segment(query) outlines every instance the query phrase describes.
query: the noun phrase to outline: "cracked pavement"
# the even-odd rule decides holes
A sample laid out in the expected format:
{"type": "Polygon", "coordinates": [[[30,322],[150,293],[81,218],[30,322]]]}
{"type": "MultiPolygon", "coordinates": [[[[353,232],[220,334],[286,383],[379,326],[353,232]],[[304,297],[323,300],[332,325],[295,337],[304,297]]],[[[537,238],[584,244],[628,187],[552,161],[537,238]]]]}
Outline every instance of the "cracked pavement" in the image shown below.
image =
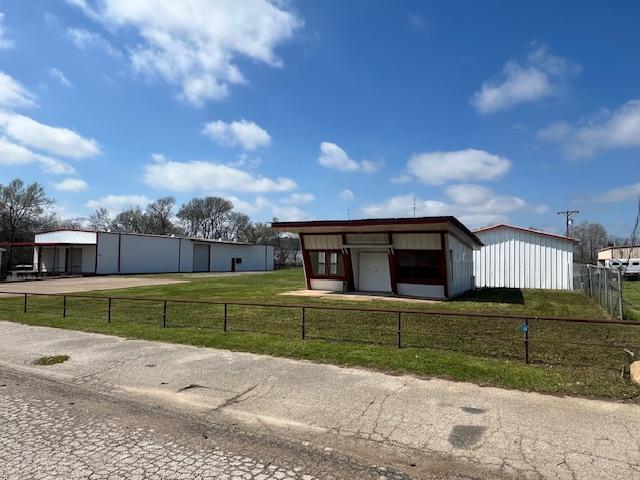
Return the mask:
{"type": "MultiPolygon", "coordinates": [[[[0,367],[40,376],[93,392],[187,414],[210,425],[227,425],[276,438],[319,452],[330,453],[333,459],[342,454],[376,470],[383,465],[390,472],[402,472],[413,478],[495,478],[624,479],[640,477],[640,405],[544,395],[437,380],[428,380],[243,353],[151,342],[0,322],[0,367]],[[69,354],[70,361],[50,367],[35,367],[31,363],[41,355],[69,354]]],[[[337,478],[366,478],[361,474],[337,478]]]]}

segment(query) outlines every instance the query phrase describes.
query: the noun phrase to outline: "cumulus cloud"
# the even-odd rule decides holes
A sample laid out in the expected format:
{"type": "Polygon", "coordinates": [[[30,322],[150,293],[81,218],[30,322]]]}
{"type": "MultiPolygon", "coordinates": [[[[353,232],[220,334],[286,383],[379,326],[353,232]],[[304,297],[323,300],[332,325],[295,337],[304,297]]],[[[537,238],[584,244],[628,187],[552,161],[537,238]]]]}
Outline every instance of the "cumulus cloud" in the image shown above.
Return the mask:
{"type": "Polygon", "coordinates": [[[310,202],[316,199],[314,194],[308,193],[304,193],[294,192],[288,196],[280,199],[279,202],[286,205],[296,205],[310,202]]]}
{"type": "Polygon", "coordinates": [[[437,185],[452,181],[475,181],[494,180],[500,178],[508,172],[512,164],[508,159],[478,149],[464,149],[466,150],[444,152],[440,151],[416,154],[411,157],[407,164],[406,173],[401,174],[402,182],[395,180],[397,184],[408,180],[407,174],[426,184],[437,185]]]}
{"type": "Polygon", "coordinates": [[[237,196],[220,194],[223,197],[231,201],[234,206],[234,210],[244,213],[253,217],[261,217],[270,220],[275,217],[281,220],[305,220],[310,218],[309,213],[301,208],[297,205],[292,205],[282,201],[274,202],[262,196],[256,197],[253,201],[249,201],[238,198],[237,196]]]}
{"type": "Polygon", "coordinates": [[[117,213],[132,207],[139,206],[143,208],[152,203],[151,199],[143,195],[132,194],[134,195],[109,195],[96,199],[89,200],[86,205],[90,209],[106,208],[111,213],[117,213]]]}
{"type": "Polygon", "coordinates": [[[381,163],[368,160],[363,160],[359,162],[350,158],[344,150],[335,143],[327,142],[322,142],[320,146],[320,154],[317,161],[324,167],[336,170],[349,172],[360,171],[367,173],[375,172],[381,165],[381,163]]]}
{"type": "Polygon", "coordinates": [[[102,36],[94,32],[83,29],[73,28],[69,28],[67,31],[67,36],[78,49],[83,50],[95,49],[100,50],[115,58],[122,57],[123,55],[121,51],[116,48],[107,40],[102,36]]]}
{"type": "Polygon", "coordinates": [[[131,63],[136,71],[151,75],[156,75],[179,88],[179,97],[196,106],[202,106],[206,101],[222,99],[229,94],[230,85],[242,83],[246,81],[237,63],[237,59],[248,59],[274,67],[282,67],[282,62],[275,53],[276,48],[291,38],[302,22],[288,7],[286,2],[262,0],[247,0],[240,2],[214,2],[207,0],[191,0],[186,8],[184,3],[171,0],[140,0],[133,2],[118,0],[84,1],[75,0],[71,3],[79,7],[89,16],[110,29],[131,29],[137,33],[137,37],[128,48],[131,63]]]}
{"type": "Polygon", "coordinates": [[[14,46],[14,42],[6,37],[6,33],[4,27],[4,13],[0,12],[0,49],[4,49],[11,48],[14,46]]]}
{"type": "Polygon", "coordinates": [[[539,132],[539,137],[547,141],[557,143],[568,158],[580,158],[589,157],[600,151],[621,148],[640,147],[640,99],[635,99],[627,102],[613,112],[604,111],[600,115],[581,121],[575,126],[565,122],[557,122],[539,132]]]}
{"type": "Polygon", "coordinates": [[[66,128],[55,127],[38,122],[29,117],[14,113],[0,111],[0,130],[17,142],[29,147],[44,151],[51,154],[77,159],[93,157],[101,153],[98,144],[94,139],[86,138],[74,131],[66,128]]]}
{"type": "Polygon", "coordinates": [[[68,178],[53,184],[54,188],[60,191],[73,192],[79,192],[84,191],[88,189],[88,184],[84,180],[77,178],[68,178]]]}
{"type": "Polygon", "coordinates": [[[144,181],[151,186],[175,192],[200,191],[218,191],[251,192],[257,193],[291,191],[297,187],[296,183],[291,179],[282,177],[273,179],[259,175],[254,175],[242,170],[226,165],[212,162],[200,161],[179,162],[170,160],[163,156],[156,154],[154,158],[154,163],[145,166],[144,181]]]}
{"type": "Polygon", "coordinates": [[[219,145],[227,147],[239,147],[247,151],[251,151],[261,147],[270,146],[271,138],[267,131],[255,123],[243,120],[227,123],[220,120],[206,123],[203,128],[202,133],[212,139],[219,145]]]}
{"type": "Polygon", "coordinates": [[[68,88],[70,88],[73,86],[71,82],[67,79],[63,72],[59,69],[54,67],[49,68],[49,75],[53,78],[59,82],[64,86],[68,88]]]}
{"type": "Polygon", "coordinates": [[[446,200],[421,199],[410,194],[391,197],[383,202],[366,205],[362,210],[363,214],[369,217],[407,217],[413,215],[414,198],[417,216],[436,216],[453,215],[457,217],[464,223],[474,227],[496,223],[507,222],[509,213],[521,211],[535,213],[542,213],[547,210],[545,205],[531,205],[520,197],[497,194],[492,190],[483,186],[472,184],[459,184],[450,186],[445,189],[446,200]]]}
{"type": "Polygon", "coordinates": [[[595,196],[594,201],[598,203],[618,203],[636,200],[640,197],[640,182],[615,188],[603,192],[595,196]]]}
{"type": "Polygon", "coordinates": [[[355,197],[354,193],[349,189],[344,189],[346,190],[342,190],[339,194],[339,198],[345,201],[349,201],[354,199],[355,197]]]}
{"type": "Polygon", "coordinates": [[[36,106],[36,96],[20,83],[5,73],[0,71],[0,107],[10,108],[27,107],[32,107],[36,106]]]}
{"type": "Polygon", "coordinates": [[[0,165],[8,166],[38,164],[46,173],[57,174],[70,174],[74,173],[74,169],[66,163],[49,156],[36,153],[23,146],[12,142],[5,137],[0,136],[0,165]]]}
{"type": "Polygon", "coordinates": [[[513,61],[506,63],[499,79],[488,81],[483,84],[480,90],[473,95],[471,103],[479,113],[486,114],[504,110],[519,104],[533,102],[549,96],[556,95],[563,91],[567,77],[580,71],[581,67],[573,61],[551,54],[545,46],[539,46],[530,53],[523,64],[513,61]]]}

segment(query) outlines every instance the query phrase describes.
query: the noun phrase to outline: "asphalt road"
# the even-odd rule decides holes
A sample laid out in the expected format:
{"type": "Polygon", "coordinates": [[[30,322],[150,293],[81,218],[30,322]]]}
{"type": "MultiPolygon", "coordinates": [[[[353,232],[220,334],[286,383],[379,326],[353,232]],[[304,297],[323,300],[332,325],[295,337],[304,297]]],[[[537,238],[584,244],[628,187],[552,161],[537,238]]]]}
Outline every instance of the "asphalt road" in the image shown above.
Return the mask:
{"type": "Polygon", "coordinates": [[[216,421],[127,400],[117,396],[94,392],[91,388],[81,387],[4,367],[0,369],[0,479],[122,479],[139,480],[172,479],[267,480],[358,479],[399,480],[419,478],[468,480],[482,478],[438,471],[432,474],[423,471],[416,478],[382,466],[364,464],[328,449],[315,449],[300,443],[289,443],[277,436],[261,435],[240,428],[233,423],[216,421]]]}

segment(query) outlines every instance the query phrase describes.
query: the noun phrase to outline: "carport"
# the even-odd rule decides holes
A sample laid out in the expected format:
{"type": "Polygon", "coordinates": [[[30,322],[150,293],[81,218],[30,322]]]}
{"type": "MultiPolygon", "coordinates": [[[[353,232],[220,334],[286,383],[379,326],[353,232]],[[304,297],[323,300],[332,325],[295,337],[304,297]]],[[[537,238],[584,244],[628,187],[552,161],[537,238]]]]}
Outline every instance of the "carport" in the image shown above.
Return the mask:
{"type": "Polygon", "coordinates": [[[69,275],[95,274],[95,244],[83,244],[63,242],[14,242],[1,244],[10,251],[17,248],[28,248],[33,249],[33,262],[30,268],[20,268],[16,265],[9,265],[9,271],[18,278],[38,276],[69,275]],[[88,265],[94,267],[89,269],[88,265]]]}

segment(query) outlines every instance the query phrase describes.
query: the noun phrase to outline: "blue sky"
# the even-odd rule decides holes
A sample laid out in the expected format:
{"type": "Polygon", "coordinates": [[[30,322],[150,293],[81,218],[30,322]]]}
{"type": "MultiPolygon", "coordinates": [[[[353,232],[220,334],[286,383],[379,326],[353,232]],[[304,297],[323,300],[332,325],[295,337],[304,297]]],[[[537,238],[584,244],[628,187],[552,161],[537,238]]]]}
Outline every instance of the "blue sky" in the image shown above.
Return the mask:
{"type": "Polygon", "coordinates": [[[395,1],[221,1],[95,0],[41,1],[4,0],[0,7],[0,183],[17,176],[46,185],[62,216],[85,216],[101,205],[113,211],[170,194],[180,202],[208,194],[225,196],[255,220],[347,218],[412,215],[414,197],[418,215],[455,214],[471,227],[504,222],[562,232],[563,222],[556,210],[580,209],[578,220],[598,221],[616,235],[630,235],[640,188],[640,31],[637,27],[640,4],[621,1],[614,9],[601,2],[395,1]]]}

